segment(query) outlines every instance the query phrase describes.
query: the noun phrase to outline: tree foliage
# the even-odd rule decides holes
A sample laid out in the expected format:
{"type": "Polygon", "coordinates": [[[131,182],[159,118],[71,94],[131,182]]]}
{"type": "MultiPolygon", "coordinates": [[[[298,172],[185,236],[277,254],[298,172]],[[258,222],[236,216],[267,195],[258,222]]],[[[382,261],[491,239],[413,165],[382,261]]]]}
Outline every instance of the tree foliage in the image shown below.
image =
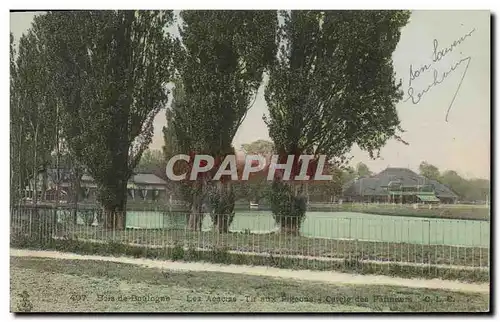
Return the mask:
{"type": "Polygon", "coordinates": [[[25,153],[21,153],[22,146],[26,138],[22,131],[22,115],[19,104],[19,95],[16,87],[18,79],[17,78],[17,68],[15,56],[16,52],[14,46],[14,38],[12,33],[10,33],[10,188],[11,204],[18,201],[21,196],[21,192],[25,185],[27,176],[26,169],[31,168],[26,165],[27,162],[25,153]]]}
{"type": "MultiPolygon", "coordinates": [[[[11,38],[11,136],[13,165],[17,170],[15,176],[20,190],[24,190],[29,179],[38,178],[38,173],[44,171],[50,162],[50,154],[56,145],[56,103],[53,84],[50,80],[51,76],[47,67],[51,57],[47,55],[47,39],[39,36],[41,29],[40,25],[35,22],[29,30],[19,39],[18,53],[16,59],[13,47],[13,36],[11,38]]],[[[37,200],[38,180],[32,180],[35,203],[37,200]]]]}
{"type": "Polygon", "coordinates": [[[367,165],[362,162],[359,162],[356,166],[356,172],[358,177],[366,177],[372,175],[372,173],[368,167],[367,165]]]}
{"type": "MultiPolygon", "coordinates": [[[[248,202],[254,202],[258,203],[269,197],[271,187],[271,183],[267,179],[268,164],[266,168],[256,173],[250,173],[248,181],[240,181],[234,185],[236,197],[236,199],[245,200],[248,202]]],[[[271,141],[265,140],[257,140],[252,142],[240,145],[246,155],[260,155],[264,157],[269,164],[271,156],[274,154],[274,145],[271,141]]],[[[245,165],[245,161],[241,161],[241,173],[243,170],[245,165]]]]}
{"type": "MultiPolygon", "coordinates": [[[[410,13],[405,11],[282,11],[284,22],[279,31],[279,55],[270,72],[269,82],[264,93],[269,109],[269,117],[265,118],[269,133],[279,154],[284,156],[305,154],[326,155],[337,163],[344,163],[346,154],[354,144],[369,152],[371,157],[391,138],[401,139],[398,132],[402,132],[395,105],[402,97],[401,84],[396,83],[392,60],[392,56],[400,37],[400,29],[407,24],[410,13]]],[[[300,167],[294,166],[296,172],[300,167]]]]}
{"type": "Polygon", "coordinates": [[[439,179],[440,182],[446,185],[459,196],[459,200],[472,202],[481,201],[485,201],[490,198],[490,181],[483,179],[472,179],[468,180],[462,177],[455,171],[451,170],[448,170],[443,172],[439,179]]]}
{"type": "MultiPolygon", "coordinates": [[[[263,73],[275,57],[275,42],[277,22],[276,12],[270,11],[182,11],[180,15],[182,19],[179,30],[182,40],[177,42],[175,58],[175,64],[178,74],[176,85],[180,89],[174,93],[174,99],[177,103],[172,108],[171,122],[180,151],[187,154],[207,154],[213,156],[217,163],[213,172],[204,176],[194,183],[197,203],[192,212],[199,212],[200,204],[205,198],[208,191],[208,182],[225,156],[234,153],[232,142],[237,130],[243,121],[248,110],[252,105],[262,81],[263,73]]],[[[216,228],[223,231],[227,230],[231,220],[234,206],[234,202],[225,202],[212,198],[213,218],[217,225],[221,216],[231,218],[216,228]]],[[[230,186],[219,182],[212,188],[217,189],[218,198],[234,199],[230,186]]]]}
{"type": "Polygon", "coordinates": [[[52,12],[35,18],[35,23],[42,27],[37,37],[47,39],[47,51],[51,62],[42,66],[50,71],[56,94],[64,111],[64,133],[71,151],[85,166],[98,185],[98,200],[116,220],[109,224],[115,227],[123,227],[125,220],[122,215],[126,202],[126,183],[152,138],[153,118],[167,102],[167,91],[165,87],[170,77],[172,42],[164,30],[173,20],[172,11],[72,11],[68,12],[52,12]]]}
{"type": "Polygon", "coordinates": [[[257,140],[255,141],[250,143],[242,144],[241,147],[244,152],[248,155],[256,154],[266,156],[272,155],[275,152],[274,145],[271,141],[265,140],[257,140]]]}
{"type": "Polygon", "coordinates": [[[166,164],[164,155],[162,150],[152,149],[146,149],[142,155],[140,160],[137,166],[134,170],[134,172],[139,173],[152,173],[160,168],[165,172],[165,166],[166,164]]]}
{"type": "Polygon", "coordinates": [[[391,56],[400,38],[400,29],[408,23],[409,11],[292,11],[282,13],[284,24],[280,30],[280,52],[277,63],[271,69],[269,82],[265,94],[270,114],[266,120],[270,135],[277,149],[287,152],[304,152],[311,149],[312,154],[324,154],[342,159],[354,144],[367,151],[373,156],[373,152],[379,149],[391,138],[399,138],[397,131],[402,131],[395,106],[402,97],[401,84],[396,83],[391,56]]]}
{"type": "Polygon", "coordinates": [[[490,187],[491,185],[490,180],[476,178],[468,179],[462,177],[455,170],[446,170],[441,173],[438,167],[423,160],[419,167],[420,174],[428,179],[435,180],[449,187],[452,191],[458,195],[459,200],[472,202],[479,201],[485,201],[490,198],[490,187]]]}
{"type": "Polygon", "coordinates": [[[440,174],[439,169],[435,166],[426,162],[427,161],[423,161],[419,166],[419,171],[421,175],[429,179],[434,180],[439,180],[440,178],[440,174]]]}

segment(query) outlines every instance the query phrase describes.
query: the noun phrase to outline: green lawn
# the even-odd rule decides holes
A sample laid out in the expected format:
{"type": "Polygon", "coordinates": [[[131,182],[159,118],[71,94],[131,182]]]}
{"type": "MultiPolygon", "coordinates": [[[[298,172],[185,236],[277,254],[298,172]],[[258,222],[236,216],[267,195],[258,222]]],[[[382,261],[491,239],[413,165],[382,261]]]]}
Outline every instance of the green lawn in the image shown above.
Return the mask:
{"type": "Polygon", "coordinates": [[[352,204],[346,203],[341,205],[324,205],[320,206],[318,205],[312,206],[312,209],[326,211],[326,209],[333,212],[357,212],[371,214],[375,214],[391,216],[419,217],[453,219],[489,221],[490,215],[490,208],[486,206],[466,205],[443,205],[439,208],[433,207],[432,209],[424,208],[415,209],[410,205],[375,204],[352,204]]]}
{"type": "MultiPolygon", "coordinates": [[[[489,221],[490,215],[490,208],[486,205],[443,204],[437,208],[434,205],[432,209],[424,207],[415,210],[412,205],[406,204],[401,205],[387,204],[374,204],[346,203],[340,204],[318,203],[311,203],[308,208],[308,213],[317,212],[355,212],[371,214],[376,214],[392,216],[424,217],[431,218],[469,219],[470,220],[482,220],[489,221]]],[[[127,203],[127,210],[138,211],[157,210],[166,211],[169,209],[164,205],[156,203],[150,203],[130,202],[127,203]]],[[[245,203],[237,202],[234,209],[239,212],[245,212],[249,210],[249,205],[246,201],[245,203]]],[[[185,211],[186,209],[180,206],[174,206],[172,209],[179,211],[185,211]]],[[[269,209],[265,205],[262,209],[269,209]]]]}
{"type": "Polygon", "coordinates": [[[489,295],[425,289],[416,289],[388,286],[360,286],[336,285],[235,274],[206,272],[181,272],[165,271],[133,265],[94,261],[45,259],[37,258],[22,258],[10,257],[11,270],[11,312],[29,311],[34,312],[249,312],[386,312],[390,311],[403,312],[483,312],[489,309],[489,295]]]}

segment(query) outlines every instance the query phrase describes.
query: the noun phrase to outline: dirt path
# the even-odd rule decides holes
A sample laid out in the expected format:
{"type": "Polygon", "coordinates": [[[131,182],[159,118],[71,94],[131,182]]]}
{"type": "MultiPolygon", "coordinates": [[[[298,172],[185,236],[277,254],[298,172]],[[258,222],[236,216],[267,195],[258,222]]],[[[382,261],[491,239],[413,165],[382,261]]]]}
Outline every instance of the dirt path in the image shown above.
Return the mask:
{"type": "Polygon", "coordinates": [[[439,289],[457,291],[481,293],[489,293],[489,283],[479,284],[472,284],[456,281],[434,279],[430,280],[426,279],[408,279],[377,275],[359,275],[342,273],[330,271],[328,272],[321,271],[299,270],[281,269],[268,267],[236,265],[223,265],[200,262],[178,262],[122,257],[110,257],[57,252],[53,251],[39,251],[19,249],[10,249],[10,256],[21,257],[37,257],[59,259],[96,260],[147,266],[147,267],[171,270],[192,271],[205,271],[231,273],[294,279],[306,281],[316,281],[337,284],[361,284],[399,286],[414,288],[420,288],[439,289]]]}

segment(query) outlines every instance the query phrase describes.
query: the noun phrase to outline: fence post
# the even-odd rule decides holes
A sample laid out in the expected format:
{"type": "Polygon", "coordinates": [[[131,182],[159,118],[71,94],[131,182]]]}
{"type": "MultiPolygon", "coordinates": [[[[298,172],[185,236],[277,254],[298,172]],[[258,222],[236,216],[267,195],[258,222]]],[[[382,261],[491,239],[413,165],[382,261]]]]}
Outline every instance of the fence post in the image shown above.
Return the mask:
{"type": "Polygon", "coordinates": [[[33,209],[29,209],[29,235],[30,239],[32,237],[32,233],[33,219],[33,209]]]}
{"type": "Polygon", "coordinates": [[[428,245],[432,244],[430,243],[430,239],[431,233],[430,235],[431,229],[431,223],[429,219],[428,222],[428,245]]]}
{"type": "Polygon", "coordinates": [[[479,222],[479,267],[482,267],[482,247],[483,249],[482,240],[482,222],[479,222]]]}
{"type": "Polygon", "coordinates": [[[349,239],[352,239],[351,227],[353,226],[351,226],[352,222],[352,218],[349,218],[349,239]]]}

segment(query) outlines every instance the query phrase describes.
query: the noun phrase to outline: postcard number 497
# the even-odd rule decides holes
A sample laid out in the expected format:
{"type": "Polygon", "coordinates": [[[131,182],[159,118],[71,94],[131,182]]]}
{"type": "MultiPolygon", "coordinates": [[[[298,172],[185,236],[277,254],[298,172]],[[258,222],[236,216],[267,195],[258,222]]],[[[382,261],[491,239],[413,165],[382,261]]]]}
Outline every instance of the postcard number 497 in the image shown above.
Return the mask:
{"type": "Polygon", "coordinates": [[[87,297],[86,295],[78,294],[72,294],[70,297],[71,300],[76,301],[85,301],[87,297]]]}

